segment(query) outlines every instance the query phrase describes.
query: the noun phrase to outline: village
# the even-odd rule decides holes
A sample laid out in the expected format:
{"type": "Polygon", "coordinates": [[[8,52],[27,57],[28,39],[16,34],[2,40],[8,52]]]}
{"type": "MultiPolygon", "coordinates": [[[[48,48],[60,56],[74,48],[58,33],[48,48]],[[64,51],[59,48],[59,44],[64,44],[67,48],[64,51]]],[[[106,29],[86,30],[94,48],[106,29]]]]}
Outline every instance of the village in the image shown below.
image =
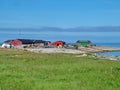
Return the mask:
{"type": "Polygon", "coordinates": [[[3,45],[2,43],[2,48],[63,48],[74,49],[78,49],[78,47],[91,47],[96,45],[92,44],[92,42],[88,40],[79,40],[75,42],[77,43],[67,43],[64,41],[59,40],[61,41],[50,42],[52,41],[38,40],[36,40],[32,39],[34,40],[30,39],[12,39],[14,40],[10,40],[4,41],[3,45]]]}
{"type": "Polygon", "coordinates": [[[1,47],[2,48],[11,48],[11,49],[13,48],[27,50],[32,52],[45,53],[72,53],[76,54],[83,53],[91,53],[104,52],[119,51],[120,51],[120,48],[114,47],[97,46],[94,44],[89,40],[78,40],[74,43],[66,43],[66,42],[61,40],[55,41],[54,42],[42,40],[28,39],[15,39],[11,40],[8,40],[4,41],[1,47]]]}

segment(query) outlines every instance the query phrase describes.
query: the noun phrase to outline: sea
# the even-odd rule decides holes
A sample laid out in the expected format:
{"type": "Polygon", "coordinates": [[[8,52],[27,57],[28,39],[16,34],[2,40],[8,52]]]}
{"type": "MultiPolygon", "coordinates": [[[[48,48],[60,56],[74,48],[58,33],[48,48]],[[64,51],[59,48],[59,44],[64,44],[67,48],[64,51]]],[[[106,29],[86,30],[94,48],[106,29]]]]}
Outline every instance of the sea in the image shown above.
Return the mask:
{"type": "MultiPolygon", "coordinates": [[[[120,31],[107,31],[109,30],[105,31],[104,30],[100,31],[90,31],[92,30],[84,31],[79,30],[75,31],[64,30],[60,31],[62,30],[46,30],[32,29],[28,30],[30,29],[12,29],[14,30],[10,29],[0,29],[0,43],[2,43],[7,40],[14,39],[33,39],[44,40],[53,42],[59,40],[65,41],[67,43],[76,43],[77,40],[90,40],[90,41],[98,46],[107,46],[116,47],[120,47],[120,31]]],[[[120,52],[108,52],[104,53],[100,53],[103,55],[114,56],[120,56],[120,52]]]]}

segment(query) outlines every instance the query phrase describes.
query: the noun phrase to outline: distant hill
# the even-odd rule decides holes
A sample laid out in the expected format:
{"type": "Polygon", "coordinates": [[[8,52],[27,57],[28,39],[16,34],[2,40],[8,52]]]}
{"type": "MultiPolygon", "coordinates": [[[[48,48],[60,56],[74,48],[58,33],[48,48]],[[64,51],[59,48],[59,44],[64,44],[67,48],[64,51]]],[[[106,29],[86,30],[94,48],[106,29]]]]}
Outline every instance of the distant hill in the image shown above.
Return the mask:
{"type": "Polygon", "coordinates": [[[85,32],[89,31],[94,32],[114,32],[118,31],[116,32],[120,31],[120,25],[119,27],[115,27],[109,26],[110,27],[105,26],[107,27],[80,27],[74,28],[70,28],[67,30],[74,31],[78,31],[85,32]]]}
{"type": "Polygon", "coordinates": [[[19,30],[25,31],[23,30],[28,31],[52,31],[56,32],[60,31],[61,32],[65,31],[70,32],[119,32],[120,30],[120,26],[104,26],[102,27],[83,27],[69,28],[65,29],[63,28],[53,27],[49,27],[35,28],[0,28],[0,30],[2,30],[6,31],[10,30],[15,31],[13,30],[17,31],[15,30],[21,31],[19,30]]]}

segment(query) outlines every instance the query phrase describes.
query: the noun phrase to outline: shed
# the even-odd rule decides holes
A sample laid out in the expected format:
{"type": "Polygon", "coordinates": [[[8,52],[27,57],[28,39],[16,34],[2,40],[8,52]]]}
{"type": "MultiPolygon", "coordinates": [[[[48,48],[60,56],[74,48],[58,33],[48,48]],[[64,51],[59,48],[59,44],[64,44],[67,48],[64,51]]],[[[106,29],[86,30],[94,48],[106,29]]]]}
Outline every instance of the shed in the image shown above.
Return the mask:
{"type": "Polygon", "coordinates": [[[75,43],[79,46],[88,47],[92,45],[92,42],[89,40],[79,40],[75,43]]]}
{"type": "Polygon", "coordinates": [[[66,43],[63,41],[57,41],[53,42],[53,45],[56,47],[60,46],[63,47],[66,43]]]}

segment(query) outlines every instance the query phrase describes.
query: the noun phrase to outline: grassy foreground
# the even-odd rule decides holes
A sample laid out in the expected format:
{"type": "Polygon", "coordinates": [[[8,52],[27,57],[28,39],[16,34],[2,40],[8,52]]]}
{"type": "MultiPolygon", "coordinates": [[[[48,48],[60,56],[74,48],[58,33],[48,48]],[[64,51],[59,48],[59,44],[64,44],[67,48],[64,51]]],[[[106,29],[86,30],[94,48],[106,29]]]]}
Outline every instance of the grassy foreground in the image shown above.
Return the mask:
{"type": "Polygon", "coordinates": [[[15,50],[4,49],[0,49],[0,90],[120,90],[120,61],[116,61],[102,60],[97,59],[88,57],[75,57],[78,55],[68,54],[41,54],[33,53],[25,51],[15,50]]]}

